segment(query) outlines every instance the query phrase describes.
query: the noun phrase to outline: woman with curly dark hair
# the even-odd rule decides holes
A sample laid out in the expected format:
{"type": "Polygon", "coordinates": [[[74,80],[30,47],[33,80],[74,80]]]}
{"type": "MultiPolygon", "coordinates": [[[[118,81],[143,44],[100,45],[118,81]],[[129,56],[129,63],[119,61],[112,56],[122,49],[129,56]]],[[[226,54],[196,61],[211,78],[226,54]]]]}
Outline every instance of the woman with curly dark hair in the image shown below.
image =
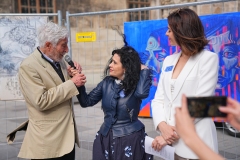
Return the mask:
{"type": "Polygon", "coordinates": [[[144,142],[146,134],[144,125],[138,118],[140,107],[142,100],[148,96],[151,83],[150,70],[145,66],[141,64],[139,56],[135,49],[127,45],[124,34],[123,35],[125,46],[120,49],[112,50],[112,56],[104,72],[105,78],[88,94],[87,94],[83,85],[79,90],[79,94],[77,97],[82,107],[86,107],[95,105],[101,100],[103,112],[104,112],[104,121],[96,135],[93,146],[93,160],[152,160],[154,156],[145,153],[144,146],[144,142]]]}

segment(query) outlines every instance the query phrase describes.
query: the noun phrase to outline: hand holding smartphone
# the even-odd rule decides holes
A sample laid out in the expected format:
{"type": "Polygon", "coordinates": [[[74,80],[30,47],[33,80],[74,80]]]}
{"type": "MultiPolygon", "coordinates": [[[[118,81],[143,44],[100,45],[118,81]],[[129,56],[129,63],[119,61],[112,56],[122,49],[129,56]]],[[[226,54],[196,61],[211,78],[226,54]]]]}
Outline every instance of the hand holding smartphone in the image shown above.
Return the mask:
{"type": "Polygon", "coordinates": [[[227,115],[227,114],[220,112],[218,108],[221,106],[226,106],[227,102],[227,97],[225,96],[211,96],[209,97],[187,97],[187,99],[188,109],[191,117],[199,118],[208,117],[226,117],[227,115]]]}

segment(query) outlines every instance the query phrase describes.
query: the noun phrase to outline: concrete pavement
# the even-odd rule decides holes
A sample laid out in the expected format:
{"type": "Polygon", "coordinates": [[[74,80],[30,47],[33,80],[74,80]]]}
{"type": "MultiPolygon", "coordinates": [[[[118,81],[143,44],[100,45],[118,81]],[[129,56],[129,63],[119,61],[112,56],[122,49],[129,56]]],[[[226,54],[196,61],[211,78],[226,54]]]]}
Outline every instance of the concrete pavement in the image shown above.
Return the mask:
{"type": "MultiPolygon", "coordinates": [[[[24,135],[23,131],[17,133],[15,142],[13,144],[9,145],[6,144],[6,135],[14,129],[21,123],[27,119],[27,114],[25,104],[23,101],[0,101],[0,160],[18,160],[17,155],[23,139],[24,135]]],[[[79,136],[80,138],[81,148],[76,147],[76,160],[91,160],[92,154],[92,150],[93,140],[95,137],[95,135],[103,121],[103,114],[99,103],[96,106],[87,108],[81,108],[79,104],[76,103],[74,106],[75,113],[78,131],[79,136]]],[[[219,153],[224,156],[228,160],[240,160],[240,138],[236,138],[228,135],[223,128],[217,128],[218,139],[219,147],[219,153]]],[[[145,125],[145,129],[147,133],[150,137],[154,137],[158,134],[154,130],[152,118],[139,118],[145,125]]],[[[154,157],[155,160],[161,160],[160,158],[154,157]]]]}

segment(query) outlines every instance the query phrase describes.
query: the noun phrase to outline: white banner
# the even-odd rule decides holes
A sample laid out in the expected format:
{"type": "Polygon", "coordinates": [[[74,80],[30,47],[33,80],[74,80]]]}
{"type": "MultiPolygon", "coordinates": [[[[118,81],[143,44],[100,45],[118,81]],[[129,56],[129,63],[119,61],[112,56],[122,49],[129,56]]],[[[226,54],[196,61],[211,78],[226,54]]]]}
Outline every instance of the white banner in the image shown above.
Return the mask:
{"type": "Polygon", "coordinates": [[[0,16],[0,100],[7,100],[24,99],[19,89],[18,76],[17,78],[18,69],[23,59],[24,59],[28,56],[35,50],[38,45],[37,34],[37,28],[42,24],[47,22],[47,17],[45,16],[5,16],[0,16]]]}

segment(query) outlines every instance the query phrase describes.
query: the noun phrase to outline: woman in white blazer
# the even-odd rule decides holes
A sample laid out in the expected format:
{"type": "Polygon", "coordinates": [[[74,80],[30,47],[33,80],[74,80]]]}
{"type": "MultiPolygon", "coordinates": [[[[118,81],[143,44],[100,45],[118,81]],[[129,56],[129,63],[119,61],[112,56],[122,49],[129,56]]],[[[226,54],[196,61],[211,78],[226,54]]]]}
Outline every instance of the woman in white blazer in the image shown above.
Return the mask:
{"type": "MultiPolygon", "coordinates": [[[[209,96],[214,95],[215,88],[217,83],[218,75],[218,55],[204,49],[208,42],[204,34],[204,28],[197,14],[190,9],[185,8],[183,9],[179,9],[175,11],[168,16],[168,28],[166,35],[168,36],[169,42],[172,46],[179,46],[182,52],[166,57],[163,63],[162,70],[157,90],[151,104],[153,119],[156,130],[160,132],[160,136],[156,137],[151,146],[156,150],[160,150],[164,146],[168,144],[175,147],[175,160],[190,159],[199,159],[184,143],[175,130],[175,109],[177,106],[181,106],[181,100],[182,94],[189,96],[209,96]]],[[[218,152],[216,129],[214,124],[211,118],[197,119],[197,117],[194,121],[197,133],[206,144],[216,152],[218,152]]]]}

